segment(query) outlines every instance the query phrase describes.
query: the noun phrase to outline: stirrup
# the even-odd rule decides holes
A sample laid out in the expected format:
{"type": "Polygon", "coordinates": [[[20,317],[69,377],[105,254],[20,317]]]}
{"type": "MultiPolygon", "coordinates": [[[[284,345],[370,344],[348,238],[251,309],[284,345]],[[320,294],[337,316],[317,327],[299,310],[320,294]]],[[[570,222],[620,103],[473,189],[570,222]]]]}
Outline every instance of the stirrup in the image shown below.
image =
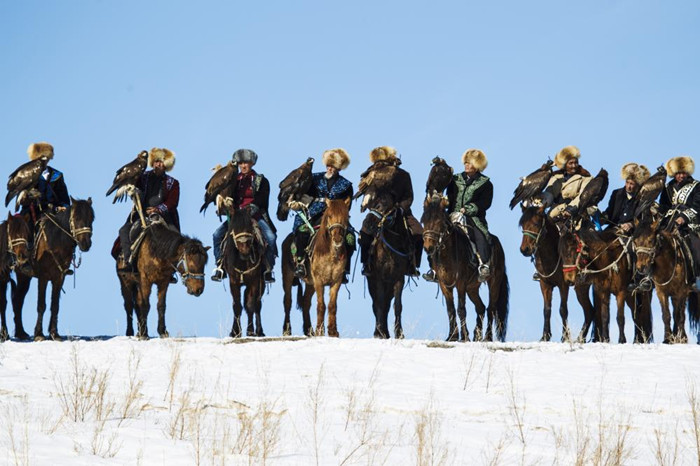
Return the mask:
{"type": "Polygon", "coordinates": [[[534,272],[533,277],[532,275],[532,280],[535,281],[540,281],[541,279],[541,277],[539,273],[538,272],[534,272]]]}
{"type": "Polygon", "coordinates": [[[275,278],[273,272],[271,271],[265,271],[263,276],[265,283],[273,283],[275,282],[275,278]]]}
{"type": "Polygon", "coordinates": [[[438,281],[436,277],[435,271],[433,269],[429,269],[428,272],[424,273],[422,276],[423,279],[429,282],[437,283],[438,281]]]}
{"type": "Polygon", "coordinates": [[[217,267],[210,278],[211,280],[216,282],[220,282],[224,279],[226,275],[224,270],[218,267],[217,267]]]}
{"type": "Polygon", "coordinates": [[[298,278],[304,278],[306,275],[306,269],[304,264],[303,261],[297,263],[294,272],[294,276],[298,278]]]}
{"type": "Polygon", "coordinates": [[[479,282],[483,282],[487,281],[491,274],[491,272],[490,268],[488,264],[481,264],[478,269],[478,280],[479,282]]]}
{"type": "Polygon", "coordinates": [[[371,275],[371,271],[369,266],[367,265],[363,265],[362,267],[361,274],[366,277],[368,277],[371,275]]]}

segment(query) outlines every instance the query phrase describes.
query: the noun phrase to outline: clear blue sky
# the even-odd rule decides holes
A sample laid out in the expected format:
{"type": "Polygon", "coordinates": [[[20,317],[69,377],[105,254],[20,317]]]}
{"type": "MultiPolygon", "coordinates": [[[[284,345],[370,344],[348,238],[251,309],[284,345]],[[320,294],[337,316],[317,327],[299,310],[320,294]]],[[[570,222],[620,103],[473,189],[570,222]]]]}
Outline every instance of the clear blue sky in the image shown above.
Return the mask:
{"type": "MultiPolygon", "coordinates": [[[[117,169],[143,149],[166,146],[178,154],[173,174],[181,183],[180,213],[184,232],[211,244],[211,234],[219,222],[210,210],[206,218],[197,213],[211,166],[226,162],[236,148],[251,148],[261,156],[255,169],[267,176],[273,186],[271,205],[276,206],[276,185],[291,168],[331,147],[344,147],[353,161],[344,174],[356,185],[373,146],[396,146],[414,182],[416,215],[421,215],[421,197],[432,156],[441,155],[458,168],[463,150],[481,147],[490,159],[486,172],[495,185],[494,205],[488,213],[490,229],[503,240],[511,286],[510,340],[536,340],[542,332],[540,287],[530,279],[534,267],[519,252],[518,212],[506,207],[519,178],[571,143],[582,149],[582,165],[595,173],[602,165],[611,172],[611,189],[622,185],[618,169],[631,160],[654,168],[674,155],[699,155],[700,90],[699,45],[700,3],[694,1],[486,2],[342,2],[16,1],[0,1],[0,76],[2,177],[27,160],[26,149],[31,142],[50,141],[55,147],[54,167],[63,171],[73,197],[93,197],[96,214],[93,244],[74,280],[67,278],[59,319],[60,333],[86,336],[124,334],[125,322],[117,280],[109,250],[129,207],[103,197],[117,169]]],[[[181,284],[170,289],[166,322],[172,335],[227,336],[232,316],[229,290],[207,280],[205,294],[197,299],[186,294],[181,284]]],[[[435,286],[422,281],[405,292],[404,324],[408,338],[445,338],[447,330],[446,312],[435,286]]],[[[354,283],[341,292],[338,321],[341,336],[371,336],[375,321],[358,267],[354,283]]],[[[282,333],[281,285],[277,282],[263,298],[263,324],[268,336],[282,333]]],[[[36,319],[34,292],[25,305],[24,325],[31,330],[36,319]]],[[[580,326],[582,312],[572,298],[571,323],[580,326]]],[[[554,338],[561,336],[556,298],[553,320],[554,338]]],[[[280,239],[292,228],[290,221],[278,224],[280,239]]],[[[355,204],[351,221],[359,227],[362,218],[355,204]]],[[[300,333],[300,314],[293,310],[294,332],[300,333]]],[[[660,318],[656,304],[655,327],[658,341],[660,318]]],[[[469,306],[469,328],[474,329],[474,311],[469,306]]],[[[156,313],[154,308],[148,321],[154,333],[156,313]]],[[[628,311],[627,337],[632,337],[628,311]]]]}

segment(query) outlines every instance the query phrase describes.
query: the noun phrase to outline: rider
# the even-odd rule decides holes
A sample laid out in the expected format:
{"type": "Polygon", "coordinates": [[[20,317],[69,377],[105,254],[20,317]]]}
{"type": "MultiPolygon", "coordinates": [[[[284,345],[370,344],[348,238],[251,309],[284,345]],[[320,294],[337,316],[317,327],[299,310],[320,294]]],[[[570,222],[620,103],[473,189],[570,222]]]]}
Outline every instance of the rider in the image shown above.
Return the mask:
{"type": "MultiPolygon", "coordinates": [[[[179,201],[180,188],[178,180],[166,174],[175,166],[175,154],[167,148],[151,148],[148,161],[152,170],[147,171],[141,176],[137,186],[142,207],[146,216],[156,215],[161,217],[165,223],[179,232],[180,228],[179,217],[177,209],[179,201]]],[[[125,224],[119,229],[119,239],[124,260],[124,266],[119,271],[134,271],[131,262],[131,242],[137,238],[141,230],[140,218],[134,207],[130,213],[125,224]]],[[[175,276],[171,281],[176,282],[175,276]]]]}
{"type": "Polygon", "coordinates": [[[700,264],[700,223],[700,182],[691,177],[694,171],[694,160],[688,156],[674,157],[667,161],[665,166],[669,177],[673,178],[662,192],[659,201],[661,211],[665,211],[666,221],[675,221],[680,232],[689,243],[696,277],[696,281],[693,287],[696,292],[700,286],[700,279],[698,279],[700,264]]]}
{"type": "Polygon", "coordinates": [[[556,154],[554,162],[559,169],[553,173],[544,192],[545,204],[552,205],[549,214],[554,220],[569,217],[576,212],[580,201],[579,196],[585,187],[592,178],[590,173],[579,164],[580,152],[578,148],[574,146],[566,146],[556,154]]]}
{"type": "MultiPolygon", "coordinates": [[[[256,222],[265,240],[265,266],[264,279],[266,283],[274,282],[273,270],[277,256],[276,235],[276,229],[269,216],[268,211],[270,188],[269,182],[265,176],[256,172],[252,167],[256,164],[258,156],[254,151],[247,149],[239,149],[231,156],[237,164],[239,172],[237,176],[237,189],[233,198],[234,207],[238,209],[246,209],[256,222]]],[[[225,278],[225,273],[221,266],[221,244],[228,230],[228,219],[216,229],[213,235],[214,251],[216,262],[216,267],[211,279],[218,282],[225,278]]]]}
{"type": "MultiPolygon", "coordinates": [[[[482,282],[487,280],[490,276],[491,242],[486,219],[486,211],[491,207],[493,196],[493,186],[489,178],[482,174],[488,163],[485,153],[478,149],[469,149],[461,156],[465,169],[462,173],[454,175],[450,184],[447,189],[447,195],[449,204],[448,209],[451,221],[467,233],[478,261],[478,280],[482,282]]],[[[435,271],[431,268],[423,277],[429,281],[435,281],[435,271]]]]}
{"type": "MultiPolygon", "coordinates": [[[[311,237],[310,225],[315,228],[320,224],[321,218],[326,208],[325,199],[336,200],[352,199],[353,189],[352,183],[338,173],[349,166],[350,160],[348,153],[342,147],[324,151],[322,158],[323,163],[326,167],[326,171],[312,174],[313,181],[309,189],[305,194],[312,199],[308,205],[300,201],[290,201],[288,205],[293,210],[298,211],[293,227],[296,269],[294,275],[300,279],[308,274],[305,266],[306,251],[311,237]]],[[[351,258],[356,248],[354,230],[350,227],[346,235],[346,244],[348,248],[343,283],[347,283],[351,258]]]]}
{"type": "MultiPolygon", "coordinates": [[[[410,174],[397,166],[400,164],[395,147],[381,146],[373,149],[369,155],[370,162],[376,167],[378,162],[395,166],[396,171],[391,183],[391,191],[385,194],[391,196],[391,205],[398,207],[403,213],[412,239],[413,253],[413,262],[407,274],[411,276],[418,276],[422,252],[422,238],[423,228],[416,218],[412,215],[411,206],[413,199],[413,192],[410,174]]],[[[365,277],[370,275],[369,256],[372,243],[376,235],[379,219],[374,215],[367,215],[361,228],[359,242],[361,251],[362,273],[365,277]]]]}
{"type": "MultiPolygon", "coordinates": [[[[30,225],[34,226],[43,213],[53,213],[65,210],[70,206],[70,199],[62,172],[55,169],[50,166],[46,166],[38,181],[36,188],[40,196],[23,205],[20,212],[27,220],[30,225]]],[[[50,160],[54,157],[54,149],[52,145],[46,142],[39,142],[29,145],[27,152],[31,162],[45,156],[50,160]]]]}
{"type": "Polygon", "coordinates": [[[634,225],[634,218],[635,200],[641,186],[650,177],[650,172],[646,166],[635,163],[626,163],[621,170],[621,176],[625,183],[624,187],[614,190],[611,195],[607,209],[603,213],[602,217],[602,222],[606,223],[611,227],[618,227],[621,234],[630,235],[634,225]]]}

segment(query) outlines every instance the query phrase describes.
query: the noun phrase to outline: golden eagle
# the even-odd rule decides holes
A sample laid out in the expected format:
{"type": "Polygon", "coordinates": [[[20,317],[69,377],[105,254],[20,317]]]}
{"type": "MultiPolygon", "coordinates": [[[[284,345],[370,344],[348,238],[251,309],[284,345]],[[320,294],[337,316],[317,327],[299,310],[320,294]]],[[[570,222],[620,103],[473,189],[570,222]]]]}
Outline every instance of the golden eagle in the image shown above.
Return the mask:
{"type": "Polygon", "coordinates": [[[365,211],[367,207],[371,203],[386,191],[391,189],[395,175],[398,169],[401,164],[401,160],[397,158],[386,160],[381,160],[377,161],[361,174],[361,179],[358,185],[358,191],[353,197],[354,200],[364,195],[361,205],[361,212],[365,211]]]}
{"type": "Polygon", "coordinates": [[[432,167],[429,173],[426,185],[426,194],[429,196],[435,193],[440,194],[446,189],[452,180],[453,176],[453,168],[447,164],[445,160],[437,156],[432,159],[432,167]]]}
{"type": "Polygon", "coordinates": [[[17,196],[17,205],[21,204],[22,198],[26,195],[25,191],[29,191],[36,187],[40,177],[48,165],[49,157],[43,156],[23,164],[9,175],[7,186],[7,194],[5,200],[6,208],[13,197],[17,196]]]}
{"type": "Polygon", "coordinates": [[[210,179],[205,186],[204,202],[200,208],[200,212],[205,212],[209,204],[217,200],[217,196],[230,197],[234,195],[236,181],[238,173],[238,169],[237,162],[230,160],[226,166],[217,165],[213,170],[214,172],[210,179]]]}
{"type": "Polygon", "coordinates": [[[286,221],[289,214],[289,202],[295,200],[299,200],[299,197],[307,193],[313,182],[312,170],[315,159],[310,156],[302,165],[292,171],[279,183],[279,187],[277,217],[280,221],[286,221]]]}
{"type": "Polygon", "coordinates": [[[514,191],[513,196],[510,202],[509,206],[511,210],[519,203],[527,200],[541,193],[546,186],[552,176],[552,172],[551,168],[553,164],[553,160],[547,160],[541,167],[528,175],[522,178],[520,183],[514,191]]]}
{"type": "Polygon", "coordinates": [[[141,176],[147,167],[148,157],[148,152],[144,150],[139,153],[136,158],[119,169],[116,173],[112,185],[106,193],[107,197],[115,191],[117,191],[113,200],[113,203],[124,200],[128,194],[127,191],[127,186],[135,187],[138,183],[141,176]]]}
{"type": "Polygon", "coordinates": [[[608,173],[605,169],[601,168],[598,174],[584,187],[579,196],[578,212],[585,212],[590,207],[597,206],[599,202],[601,202],[607,191],[609,182],[608,173]]]}
{"type": "Polygon", "coordinates": [[[663,165],[657,168],[657,172],[645,181],[640,188],[636,196],[637,206],[635,210],[635,217],[639,217],[646,212],[658,197],[665,187],[666,183],[667,171],[663,165]]]}

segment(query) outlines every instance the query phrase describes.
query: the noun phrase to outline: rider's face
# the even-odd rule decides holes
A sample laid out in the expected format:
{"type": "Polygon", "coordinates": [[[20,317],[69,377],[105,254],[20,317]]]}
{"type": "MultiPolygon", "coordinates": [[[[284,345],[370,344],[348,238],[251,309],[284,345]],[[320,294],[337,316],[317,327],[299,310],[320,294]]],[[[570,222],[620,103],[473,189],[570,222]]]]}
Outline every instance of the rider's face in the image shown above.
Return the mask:
{"type": "Polygon", "coordinates": [[[625,191],[629,194],[633,194],[637,192],[639,187],[639,186],[637,182],[631,179],[627,179],[625,183],[625,191]]]}
{"type": "Polygon", "coordinates": [[[565,166],[566,172],[567,174],[572,175],[576,173],[578,169],[579,165],[579,162],[577,158],[572,158],[567,161],[565,166]]]}
{"type": "Polygon", "coordinates": [[[163,174],[165,171],[165,164],[163,160],[157,160],[153,162],[153,170],[155,174],[159,176],[163,174]]]}
{"type": "Polygon", "coordinates": [[[250,172],[252,165],[252,163],[248,162],[239,162],[238,165],[239,172],[243,174],[246,174],[250,172]]]}
{"type": "Polygon", "coordinates": [[[333,166],[329,165],[327,166],[326,167],[326,178],[331,178],[338,174],[338,170],[333,166]]]}
{"type": "Polygon", "coordinates": [[[675,178],[676,182],[680,183],[685,180],[688,176],[688,173],[684,172],[679,172],[674,175],[674,180],[675,178]]]}
{"type": "Polygon", "coordinates": [[[464,164],[466,174],[469,176],[472,176],[476,174],[478,170],[474,166],[470,161],[466,161],[464,164]]]}

